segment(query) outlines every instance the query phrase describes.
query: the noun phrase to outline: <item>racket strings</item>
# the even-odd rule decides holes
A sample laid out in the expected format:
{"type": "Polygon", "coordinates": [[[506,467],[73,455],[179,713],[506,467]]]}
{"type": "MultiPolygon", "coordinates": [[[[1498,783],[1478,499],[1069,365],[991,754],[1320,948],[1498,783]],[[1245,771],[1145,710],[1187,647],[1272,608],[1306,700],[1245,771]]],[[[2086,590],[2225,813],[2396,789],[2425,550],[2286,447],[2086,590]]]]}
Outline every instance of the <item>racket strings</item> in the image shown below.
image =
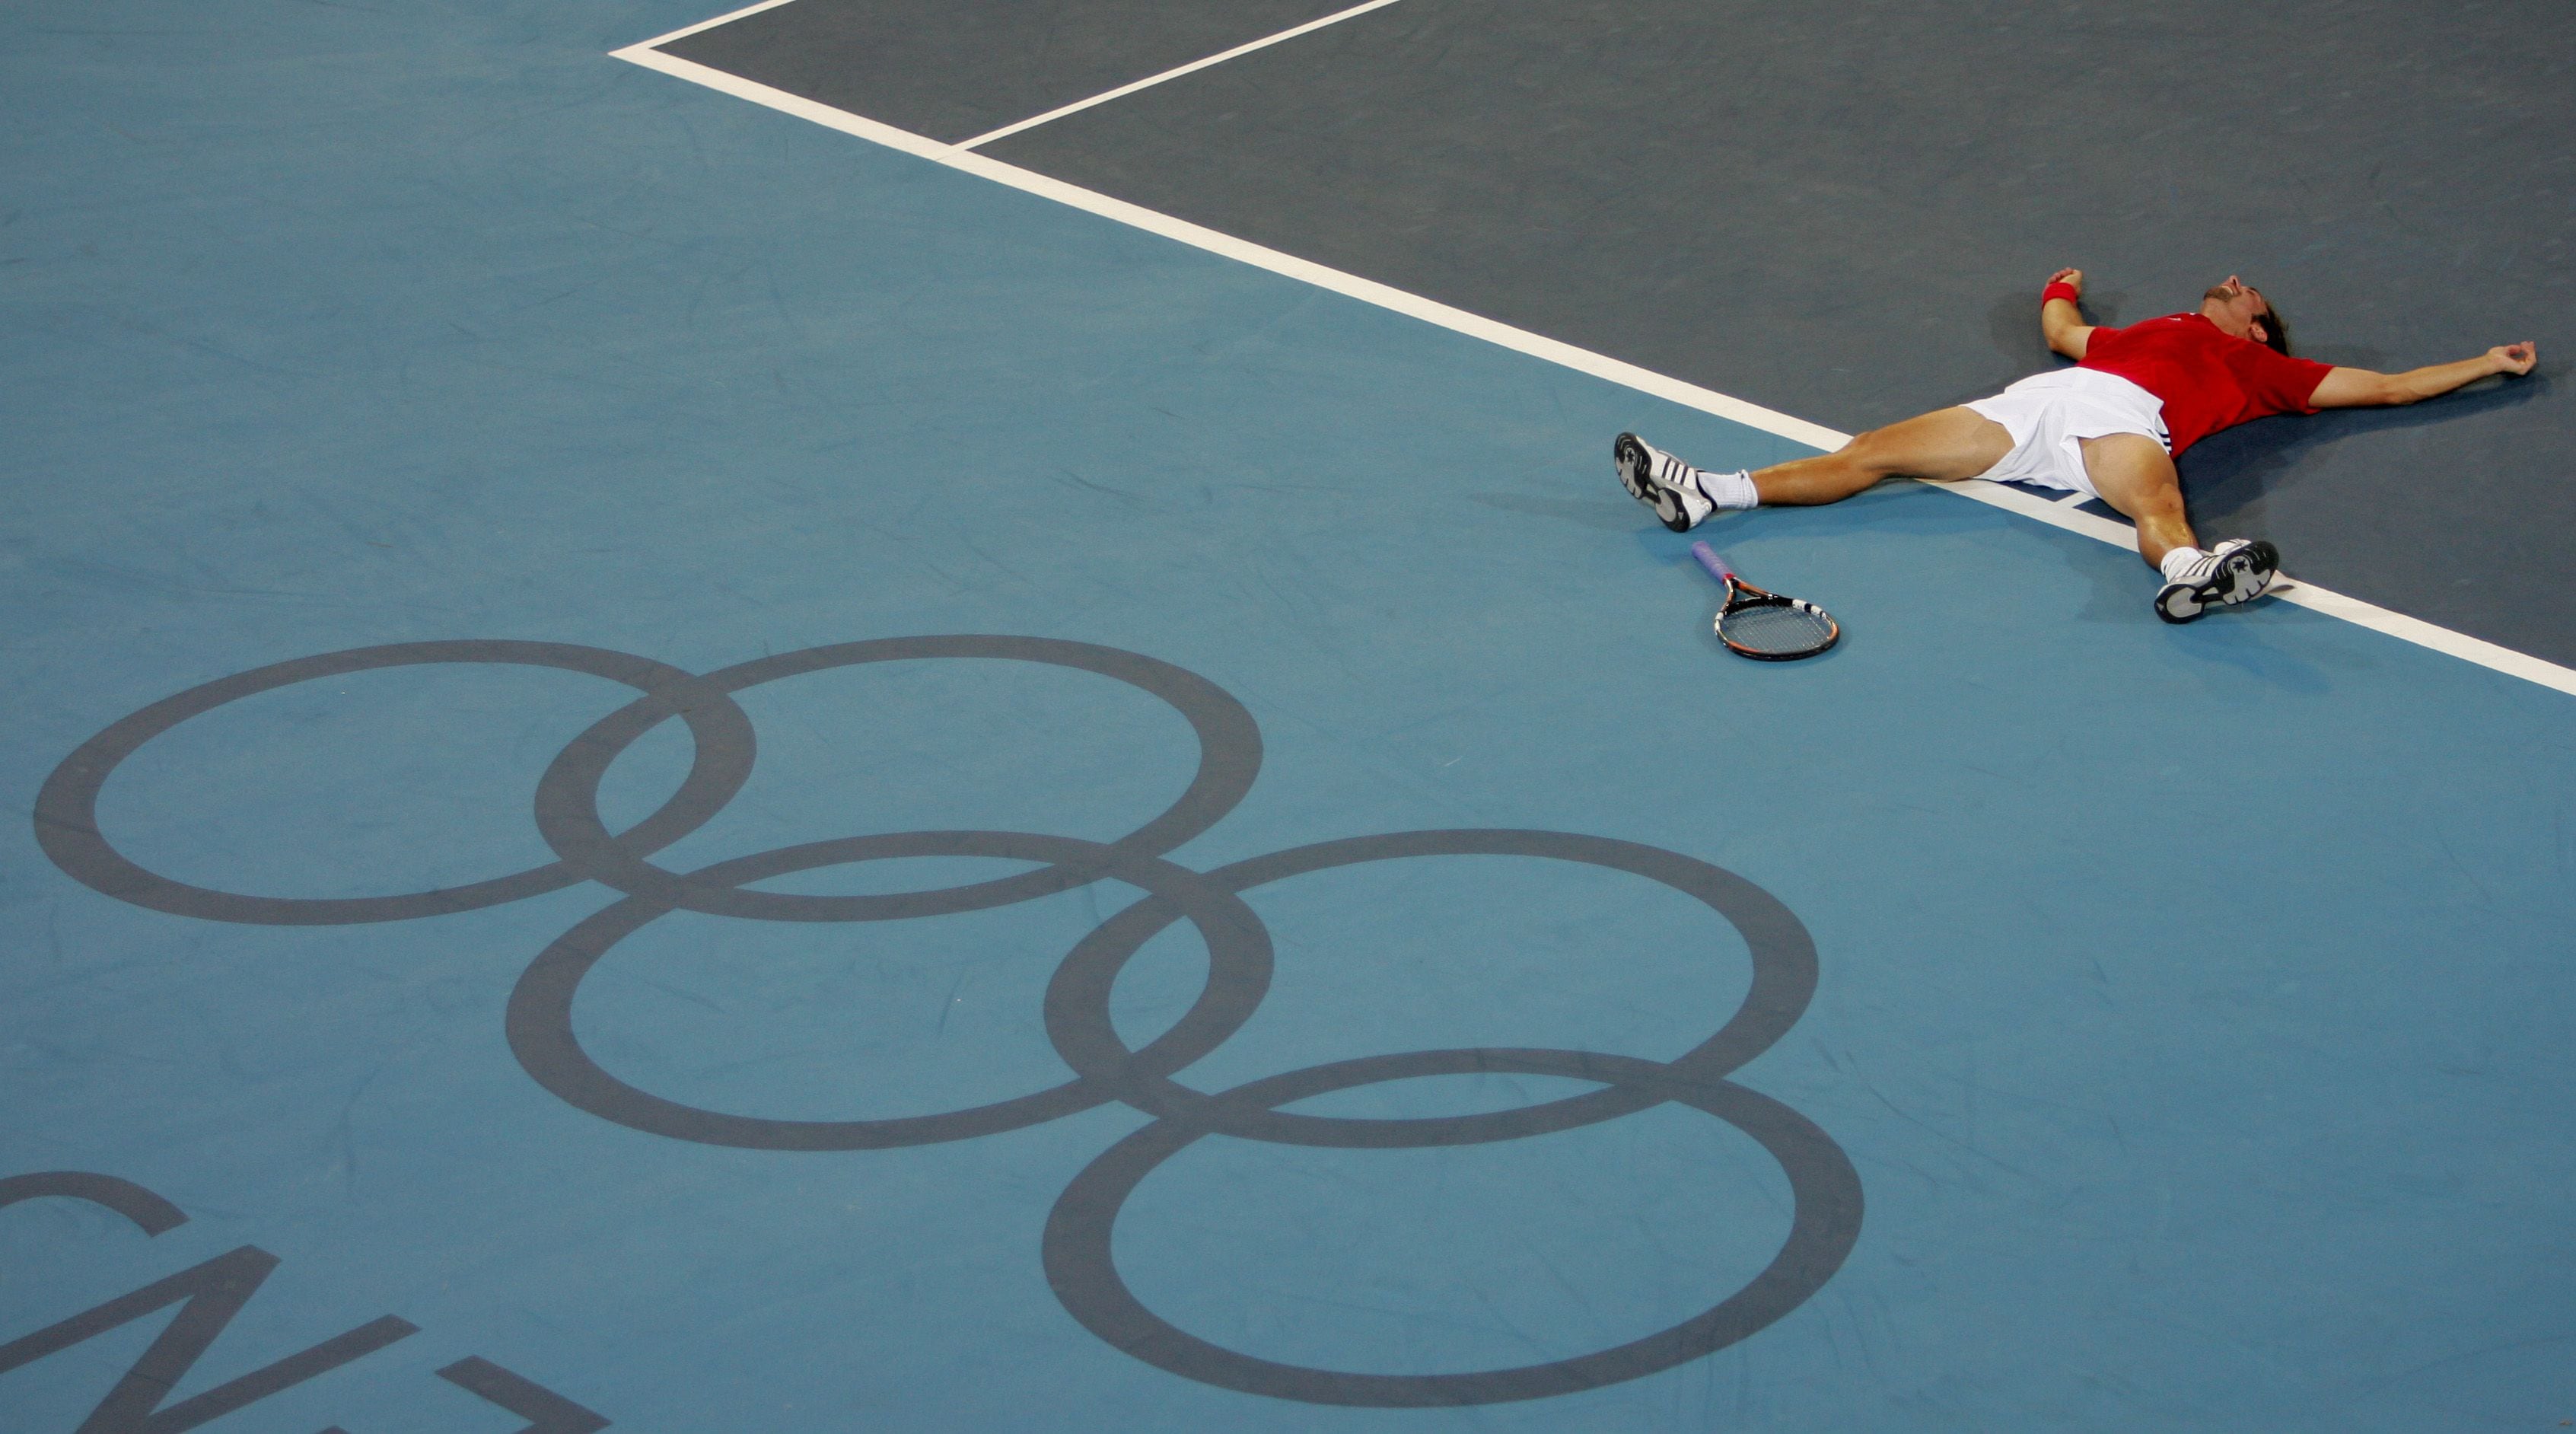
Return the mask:
{"type": "Polygon", "coordinates": [[[1717,627],[1720,636],[1733,646],[1757,652],[1783,655],[1819,650],[1831,644],[1838,635],[1834,622],[1820,611],[1794,599],[1752,604],[1730,609],[1721,615],[1717,627]]]}

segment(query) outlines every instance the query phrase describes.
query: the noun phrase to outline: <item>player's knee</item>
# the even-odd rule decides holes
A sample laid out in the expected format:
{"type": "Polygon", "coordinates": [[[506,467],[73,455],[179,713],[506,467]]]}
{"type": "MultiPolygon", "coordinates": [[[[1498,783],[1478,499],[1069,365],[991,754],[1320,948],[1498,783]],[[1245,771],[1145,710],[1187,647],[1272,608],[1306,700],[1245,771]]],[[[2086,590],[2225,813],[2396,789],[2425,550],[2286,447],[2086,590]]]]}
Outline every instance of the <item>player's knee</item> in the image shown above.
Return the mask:
{"type": "Polygon", "coordinates": [[[1851,463],[1877,476],[1887,476],[1896,472],[1902,467],[1901,459],[1883,430],[1865,430],[1855,435],[1837,454],[1851,463]]]}
{"type": "Polygon", "coordinates": [[[2178,483],[2145,484],[2135,495],[2135,501],[2141,516],[2180,519],[2185,511],[2185,503],[2178,483]]]}

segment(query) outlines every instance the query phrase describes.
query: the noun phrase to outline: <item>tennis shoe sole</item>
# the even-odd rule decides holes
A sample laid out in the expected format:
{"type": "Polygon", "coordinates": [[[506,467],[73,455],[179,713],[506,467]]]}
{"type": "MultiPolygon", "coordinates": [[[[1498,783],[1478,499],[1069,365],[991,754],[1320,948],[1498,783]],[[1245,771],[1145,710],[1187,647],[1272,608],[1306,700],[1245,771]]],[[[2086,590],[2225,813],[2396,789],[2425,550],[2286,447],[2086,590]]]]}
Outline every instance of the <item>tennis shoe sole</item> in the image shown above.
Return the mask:
{"type": "Polygon", "coordinates": [[[1620,433],[1614,441],[1614,460],[1621,483],[1630,495],[1649,508],[1668,529],[1678,532],[1689,531],[1714,508],[1704,497],[1699,500],[1700,511],[1694,514],[1688,497],[1657,476],[1659,470],[1676,462],[1630,433],[1620,433]]]}
{"type": "Polygon", "coordinates": [[[2154,599],[2157,615],[2167,623],[2178,624],[2192,622],[2216,607],[2239,605],[2265,593],[2278,577],[2279,554],[2273,544],[2260,539],[2223,542],[2212,555],[2215,560],[2206,576],[2166,583],[2154,599]]]}

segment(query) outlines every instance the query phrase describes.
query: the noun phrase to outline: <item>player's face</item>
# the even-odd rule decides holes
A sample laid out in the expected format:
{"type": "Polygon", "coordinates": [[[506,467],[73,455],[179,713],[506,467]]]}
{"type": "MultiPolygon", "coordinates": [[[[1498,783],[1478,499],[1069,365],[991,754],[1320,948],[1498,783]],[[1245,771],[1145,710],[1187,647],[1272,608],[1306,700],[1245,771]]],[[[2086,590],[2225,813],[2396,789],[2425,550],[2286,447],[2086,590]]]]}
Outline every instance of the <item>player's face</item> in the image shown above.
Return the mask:
{"type": "Polygon", "coordinates": [[[2270,312],[2268,303],[2258,291],[2233,274],[2224,281],[2204,292],[2204,305],[2214,320],[2236,332],[2249,330],[2270,312]]]}

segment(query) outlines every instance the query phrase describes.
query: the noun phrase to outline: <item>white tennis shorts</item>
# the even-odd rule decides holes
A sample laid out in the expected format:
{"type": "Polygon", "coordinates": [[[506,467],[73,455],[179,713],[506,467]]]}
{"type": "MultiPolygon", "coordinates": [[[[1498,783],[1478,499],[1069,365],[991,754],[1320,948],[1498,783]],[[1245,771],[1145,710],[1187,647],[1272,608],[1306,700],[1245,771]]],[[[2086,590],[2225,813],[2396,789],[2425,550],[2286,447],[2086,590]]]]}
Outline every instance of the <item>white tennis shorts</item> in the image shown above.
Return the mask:
{"type": "Polygon", "coordinates": [[[1998,395],[1963,405],[2008,429],[2015,446],[2007,456],[1979,477],[1991,481],[2024,483],[2098,496],[2083,462],[2080,441],[2118,433],[2134,433],[2151,437],[2171,451],[2160,399],[2131,381],[2102,371],[2069,367],[2036,374],[2015,383],[1998,395]]]}

